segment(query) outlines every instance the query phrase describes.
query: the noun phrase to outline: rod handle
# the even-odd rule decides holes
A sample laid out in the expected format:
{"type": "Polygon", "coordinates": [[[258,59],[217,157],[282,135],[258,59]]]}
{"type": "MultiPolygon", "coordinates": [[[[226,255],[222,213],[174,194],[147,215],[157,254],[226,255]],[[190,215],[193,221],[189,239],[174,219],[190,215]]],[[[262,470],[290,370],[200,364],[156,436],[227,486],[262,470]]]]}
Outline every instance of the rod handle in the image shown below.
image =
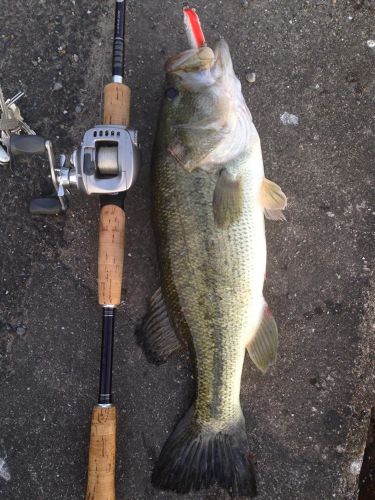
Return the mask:
{"type": "Polygon", "coordinates": [[[127,85],[120,83],[113,83],[115,82],[107,84],[104,88],[104,124],[109,125],[122,125],[127,127],[129,125],[130,115],[131,90],[127,85]]]}
{"type": "Polygon", "coordinates": [[[125,213],[123,209],[113,204],[103,206],[100,211],[99,240],[98,269],[98,300],[100,305],[119,305],[121,301],[121,294],[123,270],[125,241],[125,213]]]}
{"type": "Polygon", "coordinates": [[[103,407],[96,405],[93,409],[91,423],[91,429],[89,455],[88,476],[86,500],[115,500],[115,464],[116,442],[116,408],[113,406],[103,407]]]}
{"type": "MultiPolygon", "coordinates": [[[[100,215],[99,242],[98,269],[98,299],[100,305],[119,305],[121,301],[121,292],[123,268],[125,240],[125,213],[122,206],[120,208],[114,195],[112,204],[108,202],[101,208],[100,215]]],[[[129,87],[124,84],[112,82],[108,84],[104,87],[104,113],[103,120],[105,125],[116,125],[129,126],[131,92],[129,87]]]]}

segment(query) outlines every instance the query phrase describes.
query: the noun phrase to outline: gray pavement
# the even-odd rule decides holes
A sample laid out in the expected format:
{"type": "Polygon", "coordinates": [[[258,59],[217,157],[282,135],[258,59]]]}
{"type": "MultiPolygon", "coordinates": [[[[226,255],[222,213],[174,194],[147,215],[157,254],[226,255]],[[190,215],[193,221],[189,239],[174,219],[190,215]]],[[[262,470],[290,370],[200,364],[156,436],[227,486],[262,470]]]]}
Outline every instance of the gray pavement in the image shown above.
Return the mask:
{"type": "MultiPolygon", "coordinates": [[[[325,499],[355,499],[370,412],[374,396],[374,324],[372,271],[374,259],[374,142],[375,51],[366,41],[375,39],[374,3],[366,0],[341,1],[271,0],[196,2],[208,41],[224,36],[231,47],[234,63],[261,138],[267,177],[278,183],[289,197],[288,223],[267,222],[268,260],[266,295],[281,330],[278,362],[265,377],[246,361],[243,374],[242,401],[252,450],[258,460],[259,500],[325,499]],[[284,125],[279,117],[286,111],[299,117],[298,126],[284,125]],[[256,72],[256,84],[246,83],[246,72],[256,72]]],[[[31,217],[28,213],[28,200],[49,190],[46,164],[41,160],[0,169],[1,284],[0,293],[0,498],[4,500],[66,500],[84,498],[90,411],[96,399],[100,345],[100,311],[96,303],[97,199],[73,195],[70,212],[63,218],[31,217]]],[[[179,1],[128,1],[127,81],[133,90],[133,125],[138,127],[143,148],[143,167],[138,183],[127,196],[127,243],[123,302],[119,310],[116,331],[114,385],[118,411],[118,438],[117,499],[178,499],[177,495],[155,491],[150,484],[151,467],[173,425],[189,405],[193,387],[187,354],[179,355],[160,367],[149,365],[134,341],[134,328],[145,312],[147,299],[159,285],[155,247],[150,221],[150,164],[152,143],[163,86],[163,62],[167,56],[186,47],[179,1]]],[[[112,2],[21,0],[0,1],[0,81],[8,97],[20,88],[28,94],[21,101],[24,117],[37,132],[53,139],[57,153],[67,152],[80,141],[82,131],[100,121],[102,87],[110,73],[112,20],[112,2]]],[[[219,490],[183,497],[198,500],[228,498],[219,490]]]]}

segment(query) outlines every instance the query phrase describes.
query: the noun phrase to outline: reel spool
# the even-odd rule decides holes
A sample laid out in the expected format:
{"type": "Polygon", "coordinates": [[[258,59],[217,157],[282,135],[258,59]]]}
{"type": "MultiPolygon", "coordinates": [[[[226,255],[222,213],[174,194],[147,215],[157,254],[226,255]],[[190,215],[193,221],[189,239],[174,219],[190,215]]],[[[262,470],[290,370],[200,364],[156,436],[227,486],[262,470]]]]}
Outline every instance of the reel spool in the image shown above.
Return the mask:
{"type": "Polygon", "coordinates": [[[118,175],[119,171],[118,170],[119,168],[117,154],[118,152],[116,147],[102,146],[98,152],[97,163],[97,167],[100,175],[104,176],[109,175],[109,176],[118,175]]]}

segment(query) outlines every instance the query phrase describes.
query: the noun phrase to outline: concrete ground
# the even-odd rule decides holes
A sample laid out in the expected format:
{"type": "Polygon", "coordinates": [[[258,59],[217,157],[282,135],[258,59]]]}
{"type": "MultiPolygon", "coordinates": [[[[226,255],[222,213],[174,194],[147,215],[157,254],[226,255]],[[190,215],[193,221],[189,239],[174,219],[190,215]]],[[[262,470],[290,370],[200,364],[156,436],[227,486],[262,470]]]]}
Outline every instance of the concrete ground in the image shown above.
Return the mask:
{"type": "MultiPolygon", "coordinates": [[[[235,66],[261,138],[267,176],[282,186],[289,199],[286,224],[267,222],[268,260],[266,294],[280,328],[280,347],[277,365],[264,377],[247,361],[243,372],[242,401],[251,446],[258,463],[259,500],[321,499],[357,499],[357,486],[374,392],[374,319],[371,271],[374,263],[374,143],[375,49],[369,41],[375,39],[374,2],[366,0],[228,0],[212,2],[196,1],[208,41],[224,36],[230,44],[235,66]],[[298,116],[298,125],[284,125],[279,116],[286,112],[298,116]],[[250,85],[245,78],[248,72],[256,72],[256,82],[250,85]]],[[[49,191],[46,162],[41,159],[0,168],[1,283],[0,296],[0,499],[5,500],[68,500],[84,498],[90,411],[97,398],[101,312],[96,304],[97,200],[73,194],[69,214],[60,218],[31,217],[27,211],[30,198],[49,191]]],[[[178,499],[177,495],[158,492],[150,484],[151,467],[170,431],[189,403],[193,385],[187,355],[177,356],[159,368],[149,365],[134,340],[134,328],[145,312],[147,300],[159,284],[150,216],[150,157],[163,83],[163,63],[167,56],[186,47],[181,17],[181,1],[128,1],[126,79],[133,90],[132,124],[139,129],[143,150],[142,173],[127,199],[127,244],[123,302],[117,315],[114,384],[118,413],[117,499],[178,499]]],[[[113,2],[22,0],[2,0],[0,12],[0,81],[8,97],[21,88],[27,95],[20,102],[26,120],[39,133],[53,139],[57,153],[68,152],[81,141],[82,131],[101,121],[101,90],[110,73],[113,2]]],[[[219,490],[186,496],[196,500],[228,498],[219,490]]]]}

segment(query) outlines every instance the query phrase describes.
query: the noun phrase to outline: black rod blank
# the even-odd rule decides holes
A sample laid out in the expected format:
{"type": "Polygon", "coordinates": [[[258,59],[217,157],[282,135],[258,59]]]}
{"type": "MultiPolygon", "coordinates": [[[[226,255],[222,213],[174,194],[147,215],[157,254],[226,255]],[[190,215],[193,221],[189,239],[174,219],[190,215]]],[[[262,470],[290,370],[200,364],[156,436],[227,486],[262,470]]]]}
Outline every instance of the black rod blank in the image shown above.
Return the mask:
{"type": "Polygon", "coordinates": [[[100,373],[99,404],[112,404],[112,375],[113,353],[114,334],[115,314],[115,307],[107,307],[103,306],[102,336],[101,362],[100,373]]]}
{"type": "Polygon", "coordinates": [[[125,0],[116,0],[115,27],[113,47],[113,62],[112,71],[113,81],[120,82],[121,84],[122,80],[124,71],[124,63],[125,41],[125,24],[126,2],[125,0]]]}

